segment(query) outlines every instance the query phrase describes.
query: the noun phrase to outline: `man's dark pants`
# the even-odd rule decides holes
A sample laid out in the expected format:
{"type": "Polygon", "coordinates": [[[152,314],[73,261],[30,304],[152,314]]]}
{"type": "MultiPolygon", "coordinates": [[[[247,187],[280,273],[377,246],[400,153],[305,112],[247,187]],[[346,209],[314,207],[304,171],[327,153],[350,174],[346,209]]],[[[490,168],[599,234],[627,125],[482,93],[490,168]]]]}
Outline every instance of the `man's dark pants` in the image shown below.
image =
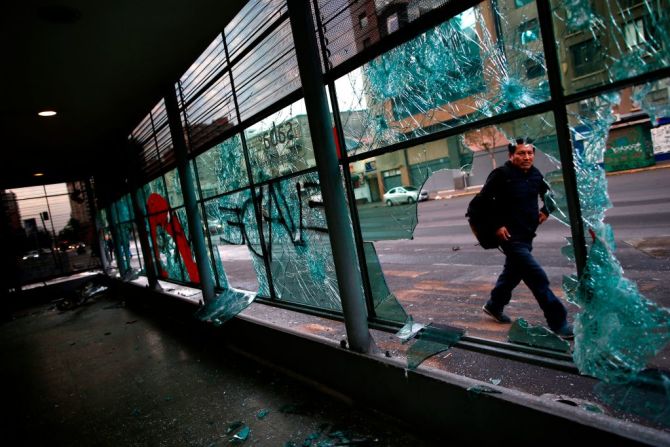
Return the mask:
{"type": "Polygon", "coordinates": [[[511,299],[513,289],[523,280],[533,294],[544,314],[550,329],[558,331],[566,322],[567,311],[561,302],[550,289],[548,277],[540,265],[531,254],[532,248],[532,243],[515,241],[502,243],[501,248],[506,255],[506,259],[503,271],[499,277],[494,288],[491,292],[491,297],[486,306],[494,313],[501,313],[504,306],[508,304],[511,299]]]}

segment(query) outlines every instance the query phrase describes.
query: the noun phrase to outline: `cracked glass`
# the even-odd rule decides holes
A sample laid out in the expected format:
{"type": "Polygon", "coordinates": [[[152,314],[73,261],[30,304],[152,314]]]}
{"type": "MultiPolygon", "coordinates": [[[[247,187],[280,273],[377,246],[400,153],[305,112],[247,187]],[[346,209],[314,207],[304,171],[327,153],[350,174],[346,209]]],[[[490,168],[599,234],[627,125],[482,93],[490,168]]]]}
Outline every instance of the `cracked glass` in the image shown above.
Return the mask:
{"type": "Polygon", "coordinates": [[[257,197],[261,204],[263,219],[263,233],[270,264],[275,295],[277,299],[341,312],[341,305],[322,197],[317,173],[308,173],[294,177],[269,183],[257,189],[257,197]]]}
{"type": "Polygon", "coordinates": [[[548,100],[549,95],[542,43],[536,18],[538,13],[533,2],[521,11],[510,11],[504,2],[483,2],[408,42],[387,52],[335,82],[343,126],[348,152],[355,154],[401,142],[502,113],[516,110],[548,100]]]}
{"type": "Polygon", "coordinates": [[[566,93],[575,93],[592,87],[641,75],[670,65],[670,51],[668,45],[670,41],[670,3],[666,0],[552,0],[554,14],[553,21],[563,73],[563,83],[566,93]]]}
{"type": "MultiPolygon", "coordinates": [[[[631,163],[623,163],[621,158],[607,157],[615,149],[627,153],[631,161],[642,159],[644,152],[651,150],[645,147],[645,139],[639,136],[644,130],[638,125],[629,125],[622,136],[621,127],[613,126],[617,119],[617,112],[625,110],[625,99],[630,98],[631,91],[611,92],[570,106],[569,113],[573,144],[573,154],[582,218],[588,246],[587,264],[580,282],[573,276],[565,277],[564,288],[569,299],[583,308],[575,318],[576,337],[573,358],[581,372],[598,378],[609,383],[624,383],[634,379],[670,340],[670,309],[662,305],[663,299],[651,300],[640,290],[636,282],[627,277],[617,255],[620,242],[615,235],[614,225],[625,231],[615,215],[609,218],[606,213],[613,207],[608,190],[609,178],[604,174],[609,170],[629,170],[631,163]]],[[[662,208],[667,201],[663,195],[657,205],[662,208]]],[[[649,191],[649,199],[653,198],[653,191],[649,191]]],[[[641,208],[638,213],[646,212],[641,208]]]]}
{"type": "Polygon", "coordinates": [[[316,164],[304,101],[300,100],[245,129],[244,133],[248,150],[254,181],[260,182],[296,173],[314,167],[316,164]]]}
{"type": "Polygon", "coordinates": [[[224,288],[234,287],[251,291],[257,291],[262,296],[269,296],[269,289],[254,207],[252,201],[250,190],[246,189],[238,192],[220,196],[205,202],[205,209],[208,231],[217,262],[217,267],[219,287],[224,288]],[[226,265],[230,266],[230,272],[226,272],[226,265]]]}
{"type": "Polygon", "coordinates": [[[171,196],[179,196],[178,203],[183,203],[183,199],[177,178],[173,174],[170,186],[166,186],[166,182],[163,177],[159,177],[144,185],[142,189],[143,208],[146,215],[147,231],[155,262],[156,273],[160,279],[170,279],[182,282],[190,282],[196,284],[200,282],[199,274],[189,237],[188,222],[184,208],[172,208],[168,198],[168,190],[171,196]]]}

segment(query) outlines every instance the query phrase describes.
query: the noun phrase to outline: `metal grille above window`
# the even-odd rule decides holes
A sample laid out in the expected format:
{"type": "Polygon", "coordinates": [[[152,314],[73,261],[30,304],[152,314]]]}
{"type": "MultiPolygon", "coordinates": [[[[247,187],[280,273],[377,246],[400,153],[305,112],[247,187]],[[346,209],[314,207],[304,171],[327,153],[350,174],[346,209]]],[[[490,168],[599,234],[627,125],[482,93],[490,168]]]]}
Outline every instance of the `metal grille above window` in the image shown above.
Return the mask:
{"type": "Polygon", "coordinates": [[[386,1],[374,0],[317,0],[321,26],[325,41],[329,67],[333,68],[362,51],[367,47],[375,43],[426,13],[450,3],[450,0],[435,0],[431,1],[421,0],[390,0],[386,1]]]}
{"type": "Polygon", "coordinates": [[[251,0],[244,7],[228,25],[224,29],[230,60],[233,61],[240,56],[243,51],[250,46],[258,39],[280,19],[283,14],[287,13],[286,0],[251,0]]]}
{"type": "Polygon", "coordinates": [[[141,146],[141,153],[138,154],[139,163],[141,172],[144,178],[150,178],[174,166],[175,162],[174,152],[167,117],[164,101],[162,99],[133,131],[130,136],[134,140],[141,146]]]}
{"type": "Polygon", "coordinates": [[[205,88],[218,75],[225,69],[226,65],[225,53],[222,36],[218,35],[214,41],[209,46],[188,69],[180,79],[181,93],[183,100],[187,104],[205,88]]]}
{"type": "Polygon", "coordinates": [[[292,35],[289,21],[285,20],[282,24],[234,65],[232,68],[241,121],[249,118],[271,104],[298,90],[301,86],[292,35]]]}

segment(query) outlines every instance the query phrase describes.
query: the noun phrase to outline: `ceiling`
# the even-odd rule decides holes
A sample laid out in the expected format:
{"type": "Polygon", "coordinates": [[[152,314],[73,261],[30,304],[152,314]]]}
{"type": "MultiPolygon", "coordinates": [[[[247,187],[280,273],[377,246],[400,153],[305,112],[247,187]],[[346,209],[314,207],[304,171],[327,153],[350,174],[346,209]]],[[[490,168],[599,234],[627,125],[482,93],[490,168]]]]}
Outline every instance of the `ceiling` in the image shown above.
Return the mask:
{"type": "Polygon", "coordinates": [[[4,3],[0,12],[1,84],[4,89],[0,105],[0,188],[14,187],[79,179],[92,175],[100,168],[109,169],[119,157],[115,156],[130,132],[160,99],[163,91],[175,82],[239,10],[247,0],[116,0],[109,2],[74,0],[51,1],[23,0],[4,3]],[[42,119],[36,112],[51,108],[59,113],[54,117],[42,119]],[[44,172],[44,177],[34,177],[34,172],[44,172]]]}

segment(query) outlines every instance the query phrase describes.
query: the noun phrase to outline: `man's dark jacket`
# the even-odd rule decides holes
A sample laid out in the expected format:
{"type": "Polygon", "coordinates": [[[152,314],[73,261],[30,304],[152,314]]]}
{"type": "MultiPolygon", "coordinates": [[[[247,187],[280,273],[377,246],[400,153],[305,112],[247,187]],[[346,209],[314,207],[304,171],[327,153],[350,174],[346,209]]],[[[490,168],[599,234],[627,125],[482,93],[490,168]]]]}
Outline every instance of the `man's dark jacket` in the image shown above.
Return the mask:
{"type": "MultiPolygon", "coordinates": [[[[526,172],[507,161],[504,165],[493,170],[489,175],[480,193],[483,196],[493,201],[495,208],[490,217],[496,229],[505,226],[511,235],[511,241],[517,241],[530,242],[535,236],[535,232],[539,224],[539,214],[538,197],[544,201],[544,196],[548,189],[543,177],[539,170],[533,166],[526,172]]],[[[549,213],[544,206],[541,211],[548,217],[549,213]]]]}

